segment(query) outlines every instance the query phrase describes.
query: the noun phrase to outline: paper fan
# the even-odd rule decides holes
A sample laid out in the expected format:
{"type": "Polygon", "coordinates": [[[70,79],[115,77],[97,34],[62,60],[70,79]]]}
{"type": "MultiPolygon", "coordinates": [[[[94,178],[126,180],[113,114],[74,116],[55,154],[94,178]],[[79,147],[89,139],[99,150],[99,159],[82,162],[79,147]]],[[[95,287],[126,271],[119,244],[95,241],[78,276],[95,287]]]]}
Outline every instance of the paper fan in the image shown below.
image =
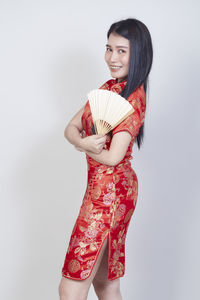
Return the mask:
{"type": "Polygon", "coordinates": [[[88,98],[94,125],[96,135],[97,134],[106,134],[114,128],[131,114],[134,112],[134,109],[130,103],[124,98],[120,95],[114,92],[108,90],[100,89],[96,89],[91,91],[87,94],[88,98]]]}

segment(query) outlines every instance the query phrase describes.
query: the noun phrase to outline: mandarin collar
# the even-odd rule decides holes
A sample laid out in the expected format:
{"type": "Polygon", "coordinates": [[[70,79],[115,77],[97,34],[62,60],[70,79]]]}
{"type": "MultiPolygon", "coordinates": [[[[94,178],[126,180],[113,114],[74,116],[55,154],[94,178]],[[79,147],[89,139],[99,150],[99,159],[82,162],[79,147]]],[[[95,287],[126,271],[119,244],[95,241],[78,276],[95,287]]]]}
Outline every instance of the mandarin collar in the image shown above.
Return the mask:
{"type": "Polygon", "coordinates": [[[119,82],[117,81],[117,77],[115,80],[115,84],[122,84],[127,82],[127,79],[125,79],[119,82]]]}

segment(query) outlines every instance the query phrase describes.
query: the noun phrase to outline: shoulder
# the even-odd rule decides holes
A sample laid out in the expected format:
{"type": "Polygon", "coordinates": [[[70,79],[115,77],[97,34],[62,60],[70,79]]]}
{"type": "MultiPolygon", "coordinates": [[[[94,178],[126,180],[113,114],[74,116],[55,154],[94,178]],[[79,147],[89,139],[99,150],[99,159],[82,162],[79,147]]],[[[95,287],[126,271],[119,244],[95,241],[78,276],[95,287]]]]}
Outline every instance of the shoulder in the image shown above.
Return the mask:
{"type": "Polygon", "coordinates": [[[110,88],[111,88],[114,83],[115,85],[115,80],[113,79],[109,79],[109,80],[102,84],[99,88],[100,89],[106,89],[110,90],[110,88]]]}
{"type": "Polygon", "coordinates": [[[128,98],[127,100],[134,106],[142,106],[146,107],[146,94],[144,88],[144,84],[141,85],[137,88],[136,89],[128,98]]]}
{"type": "Polygon", "coordinates": [[[129,102],[133,107],[135,111],[135,114],[138,114],[142,123],[144,122],[146,109],[146,94],[144,89],[144,85],[143,84],[137,88],[127,99],[129,102]]]}

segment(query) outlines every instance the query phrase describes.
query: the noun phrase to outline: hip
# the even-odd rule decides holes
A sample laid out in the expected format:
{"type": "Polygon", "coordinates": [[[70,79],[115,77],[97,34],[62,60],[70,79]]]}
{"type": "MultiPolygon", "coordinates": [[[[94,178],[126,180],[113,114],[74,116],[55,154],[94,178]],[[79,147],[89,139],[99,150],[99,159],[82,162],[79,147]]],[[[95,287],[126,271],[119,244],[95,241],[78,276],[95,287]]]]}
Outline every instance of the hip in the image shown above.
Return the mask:
{"type": "Polygon", "coordinates": [[[138,183],[138,179],[136,174],[131,165],[130,160],[126,159],[115,166],[101,165],[95,166],[88,163],[88,188],[90,192],[98,198],[105,195],[110,194],[115,195],[116,198],[118,196],[123,197],[132,194],[132,190],[137,191],[138,183]]]}

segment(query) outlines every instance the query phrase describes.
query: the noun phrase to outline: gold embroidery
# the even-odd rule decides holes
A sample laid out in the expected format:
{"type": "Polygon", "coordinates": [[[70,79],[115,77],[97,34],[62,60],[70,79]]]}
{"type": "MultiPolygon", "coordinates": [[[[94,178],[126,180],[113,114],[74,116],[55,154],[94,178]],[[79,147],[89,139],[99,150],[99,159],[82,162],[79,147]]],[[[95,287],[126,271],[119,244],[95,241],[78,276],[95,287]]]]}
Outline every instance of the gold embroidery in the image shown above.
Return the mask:
{"type": "Polygon", "coordinates": [[[80,268],[80,264],[78,260],[73,259],[69,261],[68,266],[70,272],[72,273],[76,273],[80,268]]]}
{"type": "Polygon", "coordinates": [[[82,280],[83,279],[84,279],[88,277],[90,272],[90,270],[83,270],[80,275],[82,280]]]}
{"type": "MultiPolygon", "coordinates": [[[[127,225],[134,211],[137,200],[138,188],[136,175],[131,168],[130,160],[133,146],[137,132],[145,116],[144,98],[144,90],[138,89],[131,96],[129,100],[136,111],[124,121],[117,129],[129,131],[133,137],[129,145],[124,158],[119,164],[113,167],[103,165],[86,155],[88,166],[88,183],[81,207],[79,216],[73,228],[73,232],[67,252],[66,260],[63,269],[63,276],[67,276],[76,279],[84,279],[88,277],[96,260],[98,251],[107,235],[110,237],[109,250],[110,257],[109,264],[109,271],[108,275],[111,280],[123,275],[125,263],[125,255],[124,248],[127,229],[127,225]],[[69,272],[74,273],[73,277],[69,272]]],[[[89,104],[89,100],[85,106],[84,112],[82,116],[82,124],[87,136],[91,135],[93,123],[89,104]]],[[[117,84],[115,80],[110,80],[100,88],[107,89],[111,88],[115,92],[120,92],[123,85],[117,84]]],[[[108,150],[112,141],[111,137],[106,137],[106,146],[108,150]]]]}
{"type": "Polygon", "coordinates": [[[101,192],[101,188],[99,186],[95,186],[93,193],[93,195],[94,199],[98,199],[100,196],[101,192]]]}
{"type": "Polygon", "coordinates": [[[131,208],[126,215],[124,219],[124,223],[128,222],[132,214],[133,214],[134,208],[131,208]]]}

